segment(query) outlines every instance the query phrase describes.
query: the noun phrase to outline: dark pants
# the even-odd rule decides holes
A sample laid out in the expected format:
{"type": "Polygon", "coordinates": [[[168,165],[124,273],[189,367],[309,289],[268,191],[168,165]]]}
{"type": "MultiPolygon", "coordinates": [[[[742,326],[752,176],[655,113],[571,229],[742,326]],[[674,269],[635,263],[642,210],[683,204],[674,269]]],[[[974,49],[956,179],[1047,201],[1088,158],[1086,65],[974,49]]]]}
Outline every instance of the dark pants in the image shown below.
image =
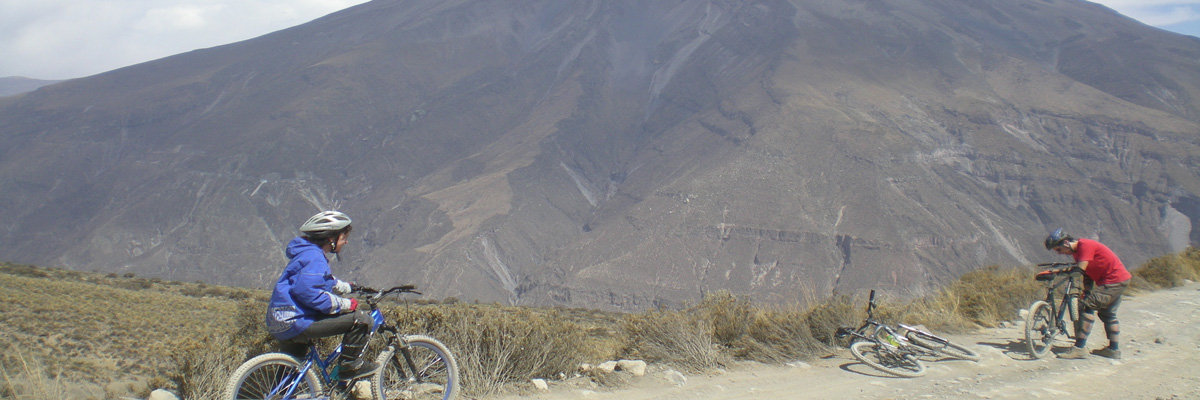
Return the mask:
{"type": "Polygon", "coordinates": [[[359,310],[351,313],[342,314],[318,320],[299,335],[293,338],[282,342],[283,351],[299,356],[303,354],[306,348],[313,339],[342,334],[342,353],[338,360],[345,365],[356,365],[364,350],[372,332],[374,321],[369,312],[364,310],[359,310]]]}
{"type": "Polygon", "coordinates": [[[1091,281],[1087,280],[1084,285],[1088,292],[1081,300],[1082,309],[1081,318],[1077,326],[1076,347],[1083,348],[1097,315],[1104,325],[1110,348],[1117,349],[1120,331],[1119,322],[1116,316],[1116,312],[1120,305],[1122,294],[1128,286],[1128,281],[1104,285],[1093,285],[1091,281]]]}

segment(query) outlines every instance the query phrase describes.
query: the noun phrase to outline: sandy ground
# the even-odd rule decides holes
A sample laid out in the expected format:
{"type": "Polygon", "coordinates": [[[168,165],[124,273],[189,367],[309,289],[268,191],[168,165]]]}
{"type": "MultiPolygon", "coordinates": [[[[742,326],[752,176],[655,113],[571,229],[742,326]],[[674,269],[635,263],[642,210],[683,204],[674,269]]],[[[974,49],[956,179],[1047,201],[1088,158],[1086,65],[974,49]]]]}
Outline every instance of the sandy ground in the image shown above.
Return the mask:
{"type": "MultiPolygon", "coordinates": [[[[1118,313],[1122,326],[1123,359],[1118,361],[1095,356],[1082,360],[1058,359],[1052,356],[1041,360],[1030,359],[1024,348],[1023,323],[949,337],[954,341],[971,346],[983,356],[980,362],[953,360],[927,362],[928,374],[918,378],[894,378],[860,363],[843,349],[828,357],[794,367],[739,364],[719,373],[686,377],[686,382],[671,381],[666,370],[653,366],[647,376],[635,378],[625,387],[615,390],[581,388],[552,382],[550,391],[499,397],[503,399],[583,400],[809,399],[1200,399],[1200,284],[1195,283],[1180,288],[1126,296],[1118,313]]],[[[1108,343],[1098,323],[1089,339],[1089,349],[1101,348],[1108,343]]]]}

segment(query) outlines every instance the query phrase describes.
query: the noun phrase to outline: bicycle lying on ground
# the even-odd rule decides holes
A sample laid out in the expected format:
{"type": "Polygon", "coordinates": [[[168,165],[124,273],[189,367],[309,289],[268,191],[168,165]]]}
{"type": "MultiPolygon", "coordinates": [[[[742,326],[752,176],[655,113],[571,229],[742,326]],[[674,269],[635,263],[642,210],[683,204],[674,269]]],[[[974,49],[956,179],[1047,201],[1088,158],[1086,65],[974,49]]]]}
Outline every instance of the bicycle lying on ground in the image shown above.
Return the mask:
{"type": "Polygon", "coordinates": [[[1050,354],[1054,343],[1059,337],[1074,338],[1074,333],[1080,320],[1078,304],[1082,289],[1076,278],[1082,275],[1082,270],[1078,268],[1075,263],[1046,263],[1037,265],[1044,270],[1036,274],[1035,278],[1046,283],[1046,299],[1036,301],[1029,307],[1025,322],[1025,337],[1029,352],[1035,358],[1042,358],[1050,354]]]}
{"type": "Polygon", "coordinates": [[[921,358],[952,358],[973,361],[977,361],[981,358],[976,352],[920,328],[903,324],[897,324],[897,328],[893,328],[877,320],[873,313],[876,306],[874,289],[869,296],[866,318],[859,328],[843,327],[838,329],[836,335],[839,338],[851,337],[849,347],[854,357],[865,364],[883,372],[902,377],[918,377],[927,372],[921,358]]]}
{"type": "Polygon", "coordinates": [[[311,345],[306,355],[301,360],[284,353],[267,353],[251,358],[236,369],[228,381],[224,397],[231,400],[254,399],[322,399],[363,397],[361,386],[369,384],[371,400],[455,399],[460,384],[457,365],[449,350],[437,340],[424,335],[401,335],[395,325],[387,323],[377,305],[381,298],[392,293],[410,293],[419,294],[411,284],[382,290],[360,287],[355,290],[370,307],[370,312],[375,321],[376,329],[371,335],[379,334],[386,338],[375,362],[381,367],[368,379],[340,382],[337,376],[337,359],[342,349],[340,345],[327,356],[322,356],[315,343],[311,345]]]}

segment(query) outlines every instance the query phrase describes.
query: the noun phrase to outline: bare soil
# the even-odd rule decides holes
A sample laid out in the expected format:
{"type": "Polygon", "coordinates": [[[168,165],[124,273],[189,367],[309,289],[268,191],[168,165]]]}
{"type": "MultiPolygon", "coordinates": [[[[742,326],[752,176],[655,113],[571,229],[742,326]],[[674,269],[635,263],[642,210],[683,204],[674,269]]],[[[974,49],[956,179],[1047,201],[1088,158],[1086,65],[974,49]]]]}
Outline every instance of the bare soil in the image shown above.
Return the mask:
{"type": "MultiPolygon", "coordinates": [[[[952,340],[972,347],[983,356],[980,362],[943,360],[926,363],[929,372],[920,378],[894,378],[860,363],[844,348],[824,358],[790,366],[772,366],[748,363],[735,365],[719,373],[686,376],[682,383],[674,371],[654,365],[646,376],[631,379],[627,385],[615,390],[582,387],[563,382],[552,383],[549,391],[524,393],[519,396],[501,396],[500,399],[593,400],[800,399],[1200,399],[1200,312],[1200,284],[1193,283],[1179,288],[1126,295],[1118,315],[1122,325],[1122,360],[1116,360],[1095,356],[1082,360],[1059,359],[1053,356],[1038,360],[1030,358],[1025,350],[1023,324],[1020,320],[1001,328],[983,329],[968,334],[951,336],[952,340]]],[[[1108,344],[1103,329],[1098,323],[1089,338],[1088,349],[1095,350],[1108,344]]],[[[1062,341],[1054,352],[1064,352],[1070,344],[1062,341]]]]}

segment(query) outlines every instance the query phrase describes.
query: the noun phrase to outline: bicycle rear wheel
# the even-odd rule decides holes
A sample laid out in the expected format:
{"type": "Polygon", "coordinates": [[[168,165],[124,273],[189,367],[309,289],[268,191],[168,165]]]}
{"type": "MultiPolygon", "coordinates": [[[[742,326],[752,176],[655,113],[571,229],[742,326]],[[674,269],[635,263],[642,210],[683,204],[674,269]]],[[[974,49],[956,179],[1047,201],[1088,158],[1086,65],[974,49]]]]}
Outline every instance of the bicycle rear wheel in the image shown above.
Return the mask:
{"type": "Polygon", "coordinates": [[[403,342],[407,343],[407,359],[403,350],[392,346],[380,353],[376,360],[380,367],[373,379],[375,400],[449,400],[456,397],[460,383],[457,364],[450,352],[443,344],[435,339],[421,335],[408,335],[403,338],[403,342]]]}
{"type": "Polygon", "coordinates": [[[855,358],[867,365],[884,372],[901,377],[918,377],[924,375],[926,370],[923,364],[913,356],[896,352],[879,343],[872,341],[859,341],[851,345],[850,349],[855,358]]]}
{"type": "Polygon", "coordinates": [[[298,376],[301,364],[292,356],[281,353],[265,353],[250,359],[237,368],[228,381],[223,398],[228,400],[267,399],[282,399],[285,392],[294,387],[290,398],[318,398],[322,392],[320,380],[311,369],[302,377],[298,376]]]}
{"type": "Polygon", "coordinates": [[[926,332],[909,330],[905,336],[910,342],[915,345],[929,350],[947,357],[978,362],[981,355],[970,349],[926,332]]]}
{"type": "Polygon", "coordinates": [[[1026,344],[1032,357],[1037,358],[1043,358],[1050,354],[1054,343],[1061,333],[1055,322],[1055,318],[1051,305],[1043,301],[1036,301],[1030,308],[1025,323],[1025,334],[1026,344]]]}

